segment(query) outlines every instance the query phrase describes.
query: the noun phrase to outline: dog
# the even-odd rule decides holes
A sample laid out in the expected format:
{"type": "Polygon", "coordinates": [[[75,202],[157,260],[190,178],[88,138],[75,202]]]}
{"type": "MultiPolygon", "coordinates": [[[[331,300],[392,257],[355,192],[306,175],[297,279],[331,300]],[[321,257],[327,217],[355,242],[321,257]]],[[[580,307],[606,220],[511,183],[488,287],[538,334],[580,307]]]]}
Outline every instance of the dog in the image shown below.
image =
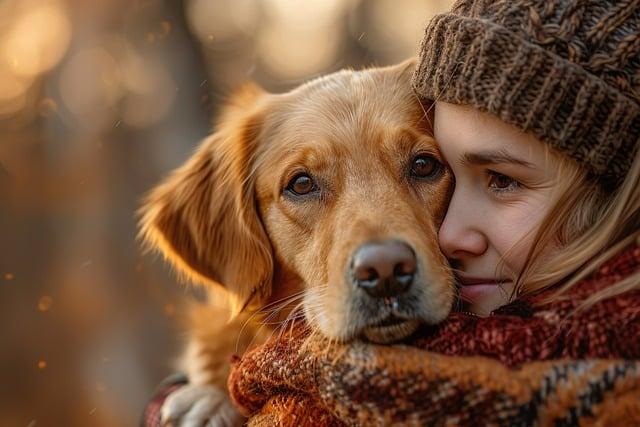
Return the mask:
{"type": "Polygon", "coordinates": [[[225,391],[231,354],[244,352],[251,345],[265,341],[270,329],[256,327],[261,322],[278,324],[298,315],[321,334],[340,343],[359,338],[384,345],[410,336],[421,323],[435,324],[448,316],[455,294],[454,278],[437,242],[437,229],[442,220],[454,181],[442,158],[432,134],[431,117],[413,93],[410,82],[415,62],[410,60],[397,65],[359,71],[345,70],[312,80],[285,94],[268,94],[254,85],[244,86],[225,107],[215,132],[202,143],[189,160],[149,194],[141,209],[141,236],[150,247],[157,248],[185,278],[203,284],[214,294],[208,305],[194,308],[184,361],[190,383],[169,396],[162,409],[162,420],[178,425],[233,425],[242,423],[242,417],[234,410],[225,391]],[[226,310],[220,303],[220,288],[229,302],[226,310]]]}

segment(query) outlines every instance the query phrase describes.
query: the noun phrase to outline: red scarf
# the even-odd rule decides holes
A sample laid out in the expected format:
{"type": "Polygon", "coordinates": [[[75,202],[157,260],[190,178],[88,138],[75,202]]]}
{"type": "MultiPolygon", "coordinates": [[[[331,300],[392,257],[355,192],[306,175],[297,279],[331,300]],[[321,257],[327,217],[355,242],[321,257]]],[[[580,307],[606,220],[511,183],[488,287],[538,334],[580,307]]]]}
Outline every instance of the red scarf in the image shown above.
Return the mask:
{"type": "Polygon", "coordinates": [[[329,345],[316,334],[309,338],[309,328],[301,325],[276,337],[235,361],[229,383],[232,398],[254,425],[384,425],[393,423],[427,425],[474,425],[483,424],[526,425],[576,425],[580,423],[594,423],[600,425],[640,425],[640,291],[631,291],[599,302],[585,310],[569,316],[586,297],[617,282],[640,268],[640,247],[632,245],[589,277],[572,288],[567,298],[543,305],[538,304],[550,291],[516,301],[483,318],[456,313],[437,326],[423,328],[402,345],[382,346],[358,342],[347,345],[329,345]]]}

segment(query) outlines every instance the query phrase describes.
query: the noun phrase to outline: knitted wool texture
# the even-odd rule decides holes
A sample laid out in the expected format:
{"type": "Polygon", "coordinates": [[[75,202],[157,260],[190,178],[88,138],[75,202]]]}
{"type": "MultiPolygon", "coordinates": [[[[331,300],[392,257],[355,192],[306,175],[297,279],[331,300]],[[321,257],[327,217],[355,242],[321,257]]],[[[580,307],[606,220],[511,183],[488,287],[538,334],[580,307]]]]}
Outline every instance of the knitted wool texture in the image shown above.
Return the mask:
{"type": "Polygon", "coordinates": [[[584,311],[570,315],[588,296],[617,282],[640,268],[640,247],[632,245],[594,274],[571,289],[570,298],[539,305],[548,294],[544,292],[505,306],[490,317],[478,318],[454,312],[445,322],[433,327],[425,327],[402,345],[380,346],[359,342],[349,345],[329,344],[316,333],[310,339],[307,326],[286,330],[234,362],[229,382],[230,393],[238,408],[250,417],[249,425],[314,426],[353,425],[596,425],[619,426],[640,425],[640,290],[631,291],[599,302],[584,311]]]}
{"type": "Polygon", "coordinates": [[[416,93],[426,99],[467,105],[495,115],[542,140],[588,167],[595,177],[608,186],[618,185],[628,171],[638,147],[640,132],[640,0],[461,0],[456,3],[450,12],[436,16],[427,26],[413,82],[416,93]]]}

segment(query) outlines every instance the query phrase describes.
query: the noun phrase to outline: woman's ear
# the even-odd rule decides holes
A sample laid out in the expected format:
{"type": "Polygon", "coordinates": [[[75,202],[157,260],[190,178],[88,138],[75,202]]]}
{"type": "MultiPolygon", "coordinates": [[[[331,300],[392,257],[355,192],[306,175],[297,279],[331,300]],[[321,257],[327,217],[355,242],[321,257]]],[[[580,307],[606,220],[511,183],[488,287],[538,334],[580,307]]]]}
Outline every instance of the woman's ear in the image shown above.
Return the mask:
{"type": "Polygon", "coordinates": [[[140,236],[147,246],[160,251],[169,262],[186,278],[201,284],[220,284],[228,290],[234,311],[238,312],[251,301],[260,301],[270,293],[273,265],[271,246],[258,215],[254,194],[254,177],[250,176],[253,157],[260,140],[260,131],[265,113],[262,91],[253,86],[244,89],[231,99],[233,105],[226,107],[216,132],[205,140],[186,163],[177,169],[147,196],[140,211],[140,236]]]}

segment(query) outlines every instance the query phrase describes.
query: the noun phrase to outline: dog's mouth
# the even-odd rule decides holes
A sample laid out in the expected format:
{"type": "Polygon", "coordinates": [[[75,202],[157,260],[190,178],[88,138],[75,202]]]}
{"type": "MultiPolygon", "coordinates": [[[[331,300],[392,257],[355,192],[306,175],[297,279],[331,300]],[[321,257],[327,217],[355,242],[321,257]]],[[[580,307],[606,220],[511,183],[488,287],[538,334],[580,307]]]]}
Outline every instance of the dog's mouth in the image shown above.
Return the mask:
{"type": "Polygon", "coordinates": [[[390,314],[390,315],[375,323],[364,328],[362,332],[365,338],[373,343],[386,344],[401,340],[409,336],[415,332],[421,323],[419,319],[409,319],[403,318],[390,314]]]}

